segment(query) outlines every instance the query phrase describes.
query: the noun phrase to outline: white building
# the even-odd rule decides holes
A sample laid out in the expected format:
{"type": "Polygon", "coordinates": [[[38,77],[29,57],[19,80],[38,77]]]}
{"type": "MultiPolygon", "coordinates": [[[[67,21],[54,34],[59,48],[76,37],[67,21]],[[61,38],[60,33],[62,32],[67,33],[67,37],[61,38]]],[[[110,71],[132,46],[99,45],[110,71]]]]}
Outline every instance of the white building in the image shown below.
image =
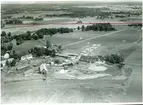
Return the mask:
{"type": "Polygon", "coordinates": [[[48,64],[44,63],[40,65],[40,71],[41,73],[48,72],[47,65],[48,64]]]}
{"type": "Polygon", "coordinates": [[[29,55],[22,56],[21,59],[22,60],[28,60],[33,58],[32,54],[27,54],[29,55]]]}
{"type": "Polygon", "coordinates": [[[7,52],[4,56],[4,59],[8,59],[10,56],[7,52]]]}

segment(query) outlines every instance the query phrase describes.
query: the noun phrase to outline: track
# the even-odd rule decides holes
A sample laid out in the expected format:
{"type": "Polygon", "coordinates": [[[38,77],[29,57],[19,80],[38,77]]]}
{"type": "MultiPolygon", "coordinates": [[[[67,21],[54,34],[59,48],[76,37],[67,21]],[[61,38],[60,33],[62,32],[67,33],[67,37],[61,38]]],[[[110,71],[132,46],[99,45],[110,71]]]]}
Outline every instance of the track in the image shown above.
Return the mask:
{"type": "Polygon", "coordinates": [[[128,29],[129,28],[126,28],[124,29],[112,32],[99,36],[94,37],[80,41],[79,41],[65,45],[64,44],[63,48],[67,47],[81,43],[92,40],[93,39],[94,39],[106,36],[112,35],[116,33],[124,31],[128,29]]]}

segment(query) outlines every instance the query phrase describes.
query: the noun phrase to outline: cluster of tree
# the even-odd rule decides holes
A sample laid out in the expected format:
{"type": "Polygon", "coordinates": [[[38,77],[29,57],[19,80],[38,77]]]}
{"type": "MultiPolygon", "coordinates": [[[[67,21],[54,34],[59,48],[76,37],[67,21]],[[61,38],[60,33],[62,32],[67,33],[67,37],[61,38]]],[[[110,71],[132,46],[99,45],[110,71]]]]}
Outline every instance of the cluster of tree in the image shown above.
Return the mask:
{"type": "Polygon", "coordinates": [[[6,43],[12,41],[13,37],[11,36],[11,32],[6,33],[5,31],[2,31],[1,36],[1,43],[6,43]]]}
{"type": "Polygon", "coordinates": [[[16,44],[18,45],[22,44],[25,40],[30,40],[34,39],[35,40],[41,39],[45,36],[41,33],[36,32],[38,33],[32,33],[29,31],[27,31],[27,32],[23,34],[17,35],[14,36],[13,39],[16,39],[16,44]]]}
{"type": "Polygon", "coordinates": [[[58,14],[46,14],[47,17],[80,17],[80,18],[89,16],[93,17],[94,16],[100,16],[105,17],[110,15],[112,13],[108,12],[104,12],[97,8],[80,8],[76,7],[78,8],[74,7],[70,7],[72,8],[69,8],[63,11],[69,12],[70,13],[58,14]]]}
{"type": "Polygon", "coordinates": [[[2,20],[1,22],[1,28],[4,28],[5,26],[5,24],[2,20]]]}
{"type": "Polygon", "coordinates": [[[120,18],[128,17],[125,15],[115,15],[115,17],[120,18]]]}
{"type": "Polygon", "coordinates": [[[22,24],[23,22],[21,20],[17,19],[12,19],[8,20],[5,20],[5,23],[8,24],[22,24]]]}
{"type": "MultiPolygon", "coordinates": [[[[91,30],[98,31],[112,31],[117,29],[113,28],[111,24],[109,23],[96,23],[98,24],[89,25],[85,27],[83,24],[81,28],[82,30],[83,31],[87,31],[91,30]]],[[[79,30],[80,28],[81,27],[76,28],[79,30]]]]}
{"type": "Polygon", "coordinates": [[[1,55],[4,55],[7,51],[11,51],[13,47],[13,44],[11,43],[2,43],[1,46],[1,55]]]}
{"type": "Polygon", "coordinates": [[[53,46],[48,40],[46,43],[46,48],[42,47],[35,47],[29,50],[29,51],[27,52],[32,53],[33,56],[38,57],[39,57],[44,55],[53,57],[57,54],[56,53],[62,50],[62,46],[60,45],[54,45],[54,48],[53,46]]]}
{"type": "Polygon", "coordinates": [[[107,55],[104,57],[105,61],[113,64],[119,64],[123,62],[124,60],[124,59],[121,55],[117,54],[110,54],[112,55],[107,55]]]}
{"type": "Polygon", "coordinates": [[[10,63],[7,59],[6,63],[6,66],[11,67],[16,65],[16,59],[12,60],[10,63]]]}
{"type": "Polygon", "coordinates": [[[32,19],[37,20],[43,20],[43,18],[42,17],[38,17],[34,18],[33,16],[27,16],[23,15],[22,17],[18,17],[18,19],[30,19],[34,20],[32,19]]]}
{"type": "Polygon", "coordinates": [[[44,19],[40,17],[36,17],[35,19],[34,17],[34,20],[39,21],[39,20],[43,20],[44,19]]]}
{"type": "Polygon", "coordinates": [[[38,29],[36,33],[38,34],[38,33],[46,35],[53,35],[57,33],[62,33],[60,34],[65,33],[73,32],[73,29],[67,28],[52,28],[46,29],[48,28],[43,28],[39,30],[38,29]]]}
{"type": "Polygon", "coordinates": [[[2,55],[6,53],[6,51],[12,50],[13,46],[13,44],[9,41],[13,41],[11,40],[13,39],[10,32],[8,33],[7,33],[4,31],[2,31],[1,36],[1,53],[2,55]]]}
{"type": "Polygon", "coordinates": [[[26,16],[24,14],[22,18],[27,19],[34,19],[34,17],[32,16],[26,16]]]}
{"type": "Polygon", "coordinates": [[[10,53],[10,58],[13,58],[17,61],[21,60],[21,57],[29,53],[27,52],[28,53],[19,51],[12,50],[10,53]]]}
{"type": "Polygon", "coordinates": [[[24,40],[29,40],[33,39],[36,40],[41,39],[45,36],[43,35],[50,35],[51,36],[59,32],[60,33],[66,33],[73,32],[73,29],[65,28],[52,28],[48,29],[46,28],[42,28],[42,29],[35,31],[37,32],[32,33],[29,31],[26,32],[26,33],[18,35],[13,36],[13,39],[16,39],[16,44],[18,45],[22,44],[24,40]]]}
{"type": "Polygon", "coordinates": [[[133,24],[128,24],[128,26],[133,27],[137,28],[136,27],[142,28],[142,23],[135,23],[133,24]]]}
{"type": "Polygon", "coordinates": [[[6,43],[12,41],[14,39],[16,39],[16,44],[18,45],[22,44],[25,40],[30,40],[34,39],[35,40],[41,39],[45,36],[43,35],[50,35],[51,36],[57,33],[62,33],[60,34],[65,33],[73,32],[73,29],[67,28],[52,28],[46,29],[48,28],[43,28],[41,29],[40,29],[34,32],[28,31],[25,33],[17,35],[13,35],[13,37],[10,32],[8,33],[7,33],[4,31],[2,31],[1,36],[1,41],[2,43],[6,43]]]}
{"type": "Polygon", "coordinates": [[[64,14],[46,14],[46,17],[63,17],[72,16],[72,14],[68,14],[66,13],[64,14]]]}

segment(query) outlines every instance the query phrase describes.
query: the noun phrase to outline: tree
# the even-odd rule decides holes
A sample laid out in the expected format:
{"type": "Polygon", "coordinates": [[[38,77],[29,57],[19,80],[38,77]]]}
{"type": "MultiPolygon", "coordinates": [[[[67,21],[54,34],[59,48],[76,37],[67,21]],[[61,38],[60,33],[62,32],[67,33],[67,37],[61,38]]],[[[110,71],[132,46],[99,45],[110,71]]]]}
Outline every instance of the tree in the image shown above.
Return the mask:
{"type": "Polygon", "coordinates": [[[123,68],[125,64],[121,62],[122,63],[120,63],[116,66],[120,69],[122,69],[123,68]]]}
{"type": "Polygon", "coordinates": [[[51,52],[50,56],[53,57],[55,57],[56,53],[57,52],[53,49],[51,52]]]}
{"type": "Polygon", "coordinates": [[[50,41],[47,40],[46,42],[46,46],[47,48],[51,47],[51,45],[50,41]]]}
{"type": "Polygon", "coordinates": [[[58,59],[57,58],[54,62],[57,64],[60,64],[60,60],[58,59]]]}
{"type": "Polygon", "coordinates": [[[10,66],[15,66],[16,64],[16,60],[14,59],[10,64],[10,66]]]}
{"type": "MultiPolygon", "coordinates": [[[[105,61],[113,64],[119,64],[123,62],[124,60],[122,56],[117,54],[113,54],[109,55],[106,55],[105,57],[105,61]]],[[[120,66],[121,66],[121,65],[120,64],[120,66]]]]}
{"type": "Polygon", "coordinates": [[[23,41],[21,37],[20,39],[16,40],[16,44],[19,45],[23,43],[23,41]]]}
{"type": "Polygon", "coordinates": [[[63,50],[62,45],[58,45],[57,48],[58,46],[57,51],[60,52],[63,50]]]}
{"type": "Polygon", "coordinates": [[[37,33],[38,36],[41,40],[44,36],[43,33],[39,32],[40,33],[37,33]]]}
{"type": "Polygon", "coordinates": [[[6,32],[4,31],[2,31],[1,36],[6,36],[6,32]]]}
{"type": "Polygon", "coordinates": [[[10,56],[16,60],[21,58],[16,51],[13,51],[11,55],[10,56]]]}
{"type": "Polygon", "coordinates": [[[9,64],[8,60],[6,60],[6,66],[10,66],[10,62],[9,64]]]}
{"type": "Polygon", "coordinates": [[[80,30],[80,27],[78,25],[77,29],[80,30]]]}
{"type": "Polygon", "coordinates": [[[83,24],[82,26],[82,31],[86,30],[85,29],[85,26],[83,24]]]}
{"type": "Polygon", "coordinates": [[[11,36],[11,32],[9,32],[8,34],[9,38],[11,36]]]}
{"type": "Polygon", "coordinates": [[[34,40],[37,40],[38,39],[38,35],[36,34],[35,34],[32,36],[34,40]]]}
{"type": "Polygon", "coordinates": [[[10,42],[7,46],[7,50],[12,50],[13,46],[12,42],[11,44],[10,42]]]}

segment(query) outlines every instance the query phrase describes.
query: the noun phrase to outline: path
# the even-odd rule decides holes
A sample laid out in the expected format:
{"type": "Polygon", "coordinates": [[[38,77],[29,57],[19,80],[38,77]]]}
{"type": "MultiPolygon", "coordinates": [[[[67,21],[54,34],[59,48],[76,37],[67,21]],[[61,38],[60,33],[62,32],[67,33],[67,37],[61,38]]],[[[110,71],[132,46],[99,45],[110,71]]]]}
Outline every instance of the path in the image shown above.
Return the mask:
{"type": "Polygon", "coordinates": [[[94,39],[106,36],[113,35],[113,34],[121,32],[127,30],[129,28],[126,28],[124,29],[112,32],[102,35],[94,37],[80,41],[79,41],[65,45],[64,44],[63,48],[74,45],[84,42],[94,39]]]}

